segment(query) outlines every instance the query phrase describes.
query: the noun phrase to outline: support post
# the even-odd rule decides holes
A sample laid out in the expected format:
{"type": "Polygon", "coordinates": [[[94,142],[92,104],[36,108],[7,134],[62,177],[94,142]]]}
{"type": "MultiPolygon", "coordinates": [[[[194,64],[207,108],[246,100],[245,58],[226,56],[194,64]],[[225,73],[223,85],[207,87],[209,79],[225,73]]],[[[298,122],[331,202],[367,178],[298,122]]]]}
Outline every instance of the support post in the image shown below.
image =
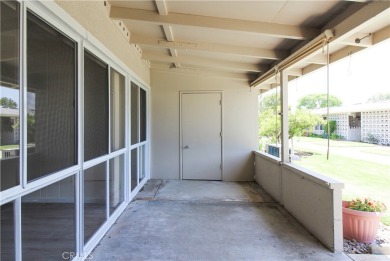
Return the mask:
{"type": "Polygon", "coordinates": [[[291,161],[289,153],[289,137],[288,133],[289,129],[288,118],[288,74],[287,70],[283,70],[280,72],[281,94],[281,117],[282,121],[281,126],[281,141],[282,145],[281,147],[282,151],[281,156],[282,163],[290,163],[291,161]]]}

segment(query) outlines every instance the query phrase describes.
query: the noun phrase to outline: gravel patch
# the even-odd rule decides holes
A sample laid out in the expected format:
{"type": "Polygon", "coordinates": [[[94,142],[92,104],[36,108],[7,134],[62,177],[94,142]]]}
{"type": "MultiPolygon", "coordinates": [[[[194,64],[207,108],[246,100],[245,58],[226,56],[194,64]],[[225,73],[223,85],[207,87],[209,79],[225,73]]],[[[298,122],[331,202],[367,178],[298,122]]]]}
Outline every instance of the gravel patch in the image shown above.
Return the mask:
{"type": "Polygon", "coordinates": [[[386,245],[390,244],[390,226],[386,226],[381,223],[379,225],[378,231],[375,242],[373,243],[365,243],[357,242],[356,240],[352,239],[353,240],[344,239],[344,252],[350,254],[371,254],[370,250],[370,246],[375,244],[380,246],[386,244],[386,245]]]}

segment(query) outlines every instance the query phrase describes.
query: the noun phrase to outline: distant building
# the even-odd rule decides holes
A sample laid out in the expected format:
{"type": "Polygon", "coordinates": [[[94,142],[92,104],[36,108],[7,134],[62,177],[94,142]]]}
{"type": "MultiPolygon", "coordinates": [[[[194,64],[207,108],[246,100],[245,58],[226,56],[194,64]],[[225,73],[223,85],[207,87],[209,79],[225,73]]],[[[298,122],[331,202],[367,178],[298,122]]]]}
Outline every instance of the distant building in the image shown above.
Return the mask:
{"type": "MultiPolygon", "coordinates": [[[[372,142],[385,145],[390,145],[390,101],[385,102],[369,103],[352,105],[348,106],[334,107],[329,108],[329,120],[336,120],[336,129],[335,133],[350,141],[359,141],[372,142]]],[[[326,107],[321,109],[313,110],[312,112],[318,115],[322,115],[326,119],[327,115],[327,111],[326,107]]],[[[323,134],[324,132],[321,126],[316,126],[313,132],[317,134],[323,134]]]]}
{"type": "Polygon", "coordinates": [[[15,125],[19,120],[19,109],[1,108],[0,107],[0,111],[1,127],[2,128],[1,135],[1,145],[6,145],[15,144],[19,143],[19,127],[14,127],[15,125]]]}

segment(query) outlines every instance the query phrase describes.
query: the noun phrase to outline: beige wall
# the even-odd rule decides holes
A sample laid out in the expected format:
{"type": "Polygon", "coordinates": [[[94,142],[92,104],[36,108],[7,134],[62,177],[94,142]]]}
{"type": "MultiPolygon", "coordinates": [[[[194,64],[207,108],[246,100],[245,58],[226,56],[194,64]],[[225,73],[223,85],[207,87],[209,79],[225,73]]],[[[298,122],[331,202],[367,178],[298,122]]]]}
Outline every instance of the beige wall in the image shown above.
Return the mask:
{"type": "Polygon", "coordinates": [[[216,78],[199,75],[194,75],[157,71],[151,70],[151,85],[153,86],[152,97],[151,142],[152,151],[151,158],[151,178],[180,179],[179,162],[179,91],[204,90],[223,90],[223,159],[224,165],[223,176],[223,180],[230,181],[240,181],[253,180],[254,175],[253,156],[252,152],[258,148],[257,97],[257,91],[250,92],[248,83],[244,81],[238,81],[227,79],[216,78]]]}
{"type": "Polygon", "coordinates": [[[134,48],[129,43],[120,32],[119,30],[109,17],[105,7],[102,1],[62,1],[56,0],[57,4],[76,20],[89,32],[133,71],[139,77],[148,84],[150,84],[150,71],[146,64],[141,59],[134,48]]]}
{"type": "Polygon", "coordinates": [[[281,165],[278,159],[263,152],[257,151],[255,154],[256,160],[255,175],[256,181],[261,186],[290,213],[305,227],[326,246],[334,252],[339,252],[343,251],[342,212],[341,208],[343,183],[323,175],[314,172],[291,163],[285,163],[281,165]]]}

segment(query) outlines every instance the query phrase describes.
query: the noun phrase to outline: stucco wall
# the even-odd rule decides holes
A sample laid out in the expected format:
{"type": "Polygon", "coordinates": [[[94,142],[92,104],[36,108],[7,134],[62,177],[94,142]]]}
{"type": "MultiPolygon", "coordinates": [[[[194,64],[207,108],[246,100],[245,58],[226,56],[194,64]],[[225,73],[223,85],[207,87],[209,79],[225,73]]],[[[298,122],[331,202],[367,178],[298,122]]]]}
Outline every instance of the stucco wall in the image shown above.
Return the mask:
{"type": "Polygon", "coordinates": [[[142,60],[135,50],[124,37],[116,26],[109,17],[105,7],[102,1],[60,1],[56,0],[56,3],[62,8],[107,48],[134,72],[139,77],[148,84],[150,84],[150,71],[146,64],[142,60]]]}
{"type": "Polygon", "coordinates": [[[262,152],[255,152],[256,164],[255,172],[256,181],[286,209],[290,213],[305,227],[326,246],[333,251],[338,252],[343,251],[342,213],[341,204],[343,183],[320,174],[311,171],[291,163],[280,164],[275,157],[270,156],[262,152]]]}
{"type": "Polygon", "coordinates": [[[215,90],[222,90],[223,96],[223,180],[228,181],[242,181],[253,180],[254,173],[253,158],[252,151],[257,149],[258,143],[257,102],[257,92],[250,90],[247,82],[227,79],[216,78],[199,75],[194,75],[157,71],[151,70],[151,84],[153,87],[152,104],[151,135],[152,148],[151,163],[151,178],[180,179],[179,163],[179,109],[180,111],[179,95],[180,91],[215,90]]]}

